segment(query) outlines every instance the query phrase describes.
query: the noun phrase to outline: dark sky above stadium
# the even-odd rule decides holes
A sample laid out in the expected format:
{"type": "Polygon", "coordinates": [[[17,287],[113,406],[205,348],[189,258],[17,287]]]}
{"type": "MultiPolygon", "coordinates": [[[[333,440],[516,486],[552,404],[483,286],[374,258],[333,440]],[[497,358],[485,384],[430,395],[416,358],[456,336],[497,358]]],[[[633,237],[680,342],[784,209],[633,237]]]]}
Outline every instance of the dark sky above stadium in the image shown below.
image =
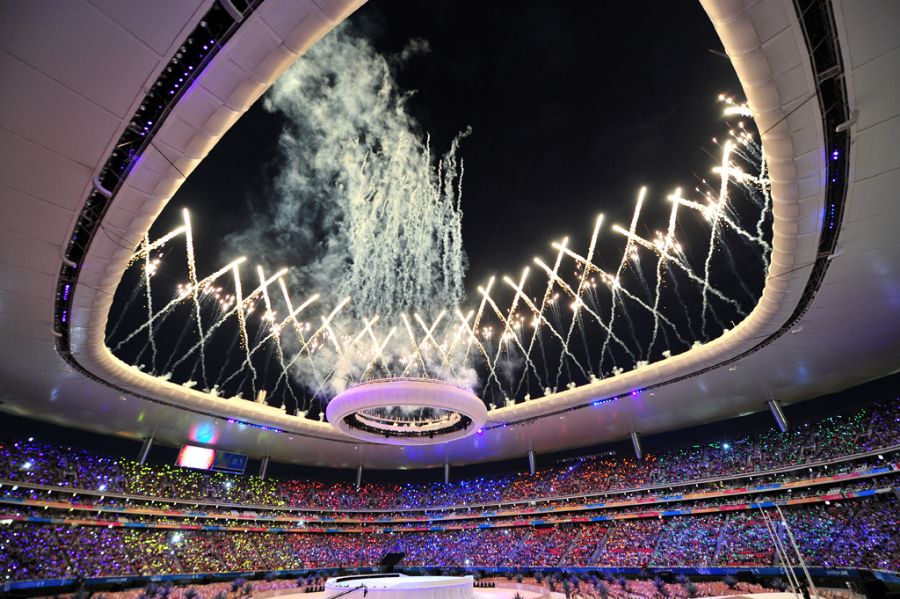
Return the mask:
{"type": "MultiPolygon", "coordinates": [[[[468,288],[473,289],[493,273],[517,272],[536,255],[551,256],[550,242],[569,234],[577,245],[586,246],[596,214],[606,212],[607,223],[628,221],[639,186],[648,185],[651,196],[642,220],[662,228],[668,208],[663,196],[676,186],[691,188],[710,171],[715,151],[710,138],[726,129],[715,97],[722,92],[740,95],[740,87],[712,27],[698,3],[666,2],[534,2],[518,0],[370,0],[350,21],[383,54],[397,53],[416,37],[427,41],[431,52],[413,58],[395,77],[402,88],[416,91],[408,105],[437,153],[444,153],[455,134],[471,125],[473,132],[464,142],[460,153],[465,162],[463,236],[469,261],[468,288]]],[[[269,196],[278,158],[277,137],[283,126],[280,115],[264,111],[258,101],[232,129],[190,177],[160,218],[158,230],[167,230],[178,221],[180,208],[187,206],[193,211],[198,246],[207,247],[259,215],[250,207],[269,196]]],[[[197,252],[202,271],[212,270],[220,256],[212,251],[197,252]]]]}

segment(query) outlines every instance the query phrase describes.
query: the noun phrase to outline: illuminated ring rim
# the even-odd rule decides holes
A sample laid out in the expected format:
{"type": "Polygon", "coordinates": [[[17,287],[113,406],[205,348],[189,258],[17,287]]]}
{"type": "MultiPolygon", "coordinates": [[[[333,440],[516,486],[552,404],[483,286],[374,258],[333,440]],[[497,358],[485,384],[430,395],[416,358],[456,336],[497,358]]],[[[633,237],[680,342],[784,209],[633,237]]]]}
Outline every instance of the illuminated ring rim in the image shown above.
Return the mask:
{"type": "MultiPolygon", "coordinates": [[[[375,443],[395,445],[428,445],[448,442],[469,436],[485,425],[488,416],[486,407],[480,398],[470,391],[447,382],[431,379],[405,379],[383,379],[360,384],[343,391],[331,400],[326,409],[326,418],[333,427],[345,435],[361,440],[375,443]],[[365,409],[403,406],[442,409],[468,419],[470,423],[466,428],[445,432],[440,429],[422,429],[432,434],[420,436],[387,436],[366,431],[352,426],[347,420],[365,409]]],[[[452,419],[449,425],[459,421],[452,419]]]]}

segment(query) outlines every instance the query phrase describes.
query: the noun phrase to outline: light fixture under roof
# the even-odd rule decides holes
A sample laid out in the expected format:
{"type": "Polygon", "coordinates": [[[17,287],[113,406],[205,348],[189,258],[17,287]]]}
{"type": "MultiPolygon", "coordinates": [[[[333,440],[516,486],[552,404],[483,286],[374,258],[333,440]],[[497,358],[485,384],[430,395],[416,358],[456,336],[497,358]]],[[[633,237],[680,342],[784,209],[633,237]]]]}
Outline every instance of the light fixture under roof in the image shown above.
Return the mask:
{"type": "Polygon", "coordinates": [[[462,438],[481,430],[487,419],[487,411],[482,401],[469,390],[439,380],[419,378],[394,378],[369,381],[349,388],[332,399],[326,410],[327,420],[339,431],[354,438],[372,442],[405,446],[436,444],[462,438]]]}

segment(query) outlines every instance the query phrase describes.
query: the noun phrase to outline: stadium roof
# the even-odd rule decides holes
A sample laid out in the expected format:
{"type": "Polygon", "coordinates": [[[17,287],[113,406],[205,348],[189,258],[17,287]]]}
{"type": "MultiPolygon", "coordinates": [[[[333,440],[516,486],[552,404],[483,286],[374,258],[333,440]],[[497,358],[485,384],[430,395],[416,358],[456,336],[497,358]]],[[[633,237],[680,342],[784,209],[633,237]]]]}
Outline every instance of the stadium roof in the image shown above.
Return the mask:
{"type": "Polygon", "coordinates": [[[40,3],[17,3],[0,6],[0,73],[7,84],[0,98],[0,335],[0,410],[95,431],[174,444],[197,438],[197,428],[215,431],[217,445],[281,461],[340,467],[409,468],[488,461],[621,439],[633,430],[645,435],[761,410],[770,397],[790,404],[896,372],[900,359],[900,214],[894,193],[900,186],[900,5],[859,1],[817,2],[800,16],[791,0],[706,0],[702,1],[740,78],[766,147],[773,184],[774,242],[771,272],[760,302],[748,318],[720,338],[675,357],[602,381],[492,412],[485,433],[440,446],[411,448],[361,443],[336,433],[328,424],[301,419],[252,402],[228,401],[161,381],[116,360],[102,342],[112,296],[134,247],[185,178],[236,120],[303,51],[358,7],[359,0],[262,0],[221,34],[226,41],[189,88],[170,106],[150,145],[106,206],[97,196],[95,180],[145,98],[201,22],[236,17],[210,0],[181,0],[148,4],[74,0],[44,11],[40,3]],[[90,230],[91,241],[72,269],[72,236],[90,230]],[[616,401],[593,407],[593,401],[620,396],[616,401]]]}

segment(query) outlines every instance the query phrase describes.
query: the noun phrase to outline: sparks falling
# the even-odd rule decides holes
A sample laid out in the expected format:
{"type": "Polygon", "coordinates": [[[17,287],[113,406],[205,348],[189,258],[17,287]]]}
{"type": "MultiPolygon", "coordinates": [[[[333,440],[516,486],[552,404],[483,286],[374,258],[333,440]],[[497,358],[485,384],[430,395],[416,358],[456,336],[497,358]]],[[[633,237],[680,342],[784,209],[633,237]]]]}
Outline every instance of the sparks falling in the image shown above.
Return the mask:
{"type": "MultiPolygon", "coordinates": [[[[739,288],[732,263],[735,248],[752,249],[764,276],[771,253],[771,185],[767,178],[765,153],[742,120],[717,147],[716,188],[701,179],[694,191],[686,185],[665,193],[641,187],[628,226],[607,223],[598,215],[583,249],[566,237],[547,245],[549,257],[534,257],[532,271],[523,267],[521,275],[492,277],[478,287],[476,297],[449,301],[446,288],[420,308],[405,300],[372,310],[373,290],[361,307],[356,296],[342,295],[343,281],[310,290],[301,286],[308,278],[287,267],[268,275],[262,266],[255,268],[253,289],[246,294],[239,258],[203,278],[198,275],[191,218],[185,210],[182,225],[156,239],[146,236],[130,258],[137,286],[122,301],[123,311],[134,309],[140,323],[124,335],[118,332],[130,320],[120,315],[108,331],[107,343],[117,355],[150,356],[144,370],[168,381],[219,397],[260,397],[295,414],[316,419],[328,398],[350,385],[378,378],[403,376],[439,378],[475,389],[487,404],[500,407],[584,385],[682,353],[727,331],[722,323],[738,321],[752,309],[747,299],[733,297],[725,290],[739,288]],[[642,212],[653,202],[665,205],[669,220],[649,229],[642,212]],[[168,283],[179,262],[172,240],[184,234],[181,284],[168,283]],[[165,276],[158,276],[162,250],[166,251],[165,276]],[[175,325],[175,344],[161,335],[175,325]],[[306,300],[294,301],[295,286],[306,300]],[[220,373],[210,380],[209,364],[220,373]]],[[[461,163],[453,156],[432,175],[444,182],[426,195],[434,201],[436,189],[455,189],[447,210],[438,220],[454,225],[440,233],[454,237],[459,217],[461,163]]],[[[385,235],[365,218],[346,234],[384,244],[385,235]]],[[[413,294],[414,270],[397,272],[390,294],[413,294]]],[[[374,194],[354,208],[384,215],[393,200],[374,194]]],[[[725,101],[728,117],[747,119],[746,107],[725,101]]],[[[444,258],[432,264],[440,278],[457,274],[444,258]]],[[[421,206],[402,218],[426,219],[421,206]]],[[[757,298],[764,277],[744,294],[757,298]]],[[[456,241],[443,240],[443,246],[457,248],[456,241]]],[[[421,169],[431,163],[421,154],[421,169]]]]}

